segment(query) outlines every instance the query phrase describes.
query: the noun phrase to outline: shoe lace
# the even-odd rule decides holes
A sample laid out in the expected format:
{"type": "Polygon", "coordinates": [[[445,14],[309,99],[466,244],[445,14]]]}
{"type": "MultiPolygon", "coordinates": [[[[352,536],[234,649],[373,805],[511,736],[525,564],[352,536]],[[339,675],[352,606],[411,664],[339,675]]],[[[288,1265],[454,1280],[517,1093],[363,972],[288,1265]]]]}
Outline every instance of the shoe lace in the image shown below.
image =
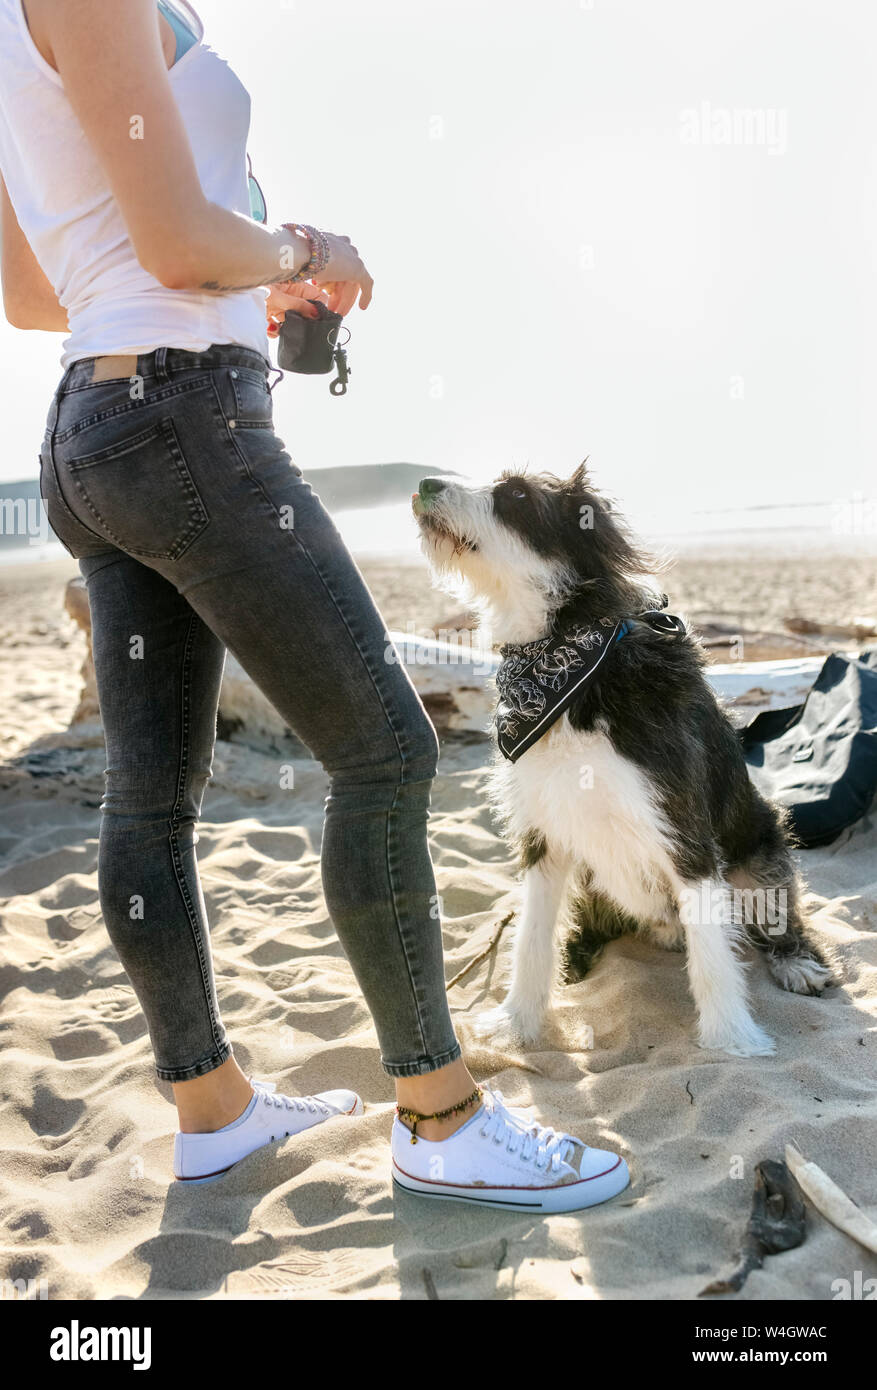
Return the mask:
{"type": "Polygon", "coordinates": [[[484,1116],[479,1133],[497,1144],[505,1142],[507,1151],[512,1154],[519,1153],[524,1161],[533,1163],[538,1170],[557,1174],[580,1143],[574,1136],[541,1125],[528,1114],[524,1117],[512,1114],[506,1106],[502,1092],[483,1089],[484,1116]]]}
{"type": "Polygon", "coordinates": [[[290,1097],[276,1092],[276,1083],[260,1081],[250,1078],[250,1083],[264,1104],[273,1106],[278,1109],[296,1110],[300,1113],[318,1113],[329,1114],[329,1108],[314,1096],[296,1097],[290,1097]]]}

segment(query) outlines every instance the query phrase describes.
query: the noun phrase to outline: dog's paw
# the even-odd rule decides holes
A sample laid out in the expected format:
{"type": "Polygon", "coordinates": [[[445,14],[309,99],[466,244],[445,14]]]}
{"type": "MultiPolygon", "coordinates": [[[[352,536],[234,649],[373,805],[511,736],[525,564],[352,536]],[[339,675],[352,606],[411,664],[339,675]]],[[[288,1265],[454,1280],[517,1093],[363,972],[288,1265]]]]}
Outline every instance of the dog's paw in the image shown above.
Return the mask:
{"type": "Polygon", "coordinates": [[[825,988],[835,982],[829,967],[810,956],[785,956],[775,955],[767,959],[772,976],[784,990],[804,995],[820,995],[825,988]]]}
{"type": "Polygon", "coordinates": [[[750,1019],[745,1025],[722,1029],[701,1030],[698,1039],[699,1045],[705,1049],[719,1051],[735,1057],[748,1057],[771,1056],[776,1053],[776,1044],[772,1038],[750,1019]]]}
{"type": "Polygon", "coordinates": [[[473,1031],[480,1040],[493,1043],[499,1046],[531,1043],[537,1040],[541,1031],[542,1017],[520,1011],[504,1004],[476,1016],[473,1025],[473,1031]]]}

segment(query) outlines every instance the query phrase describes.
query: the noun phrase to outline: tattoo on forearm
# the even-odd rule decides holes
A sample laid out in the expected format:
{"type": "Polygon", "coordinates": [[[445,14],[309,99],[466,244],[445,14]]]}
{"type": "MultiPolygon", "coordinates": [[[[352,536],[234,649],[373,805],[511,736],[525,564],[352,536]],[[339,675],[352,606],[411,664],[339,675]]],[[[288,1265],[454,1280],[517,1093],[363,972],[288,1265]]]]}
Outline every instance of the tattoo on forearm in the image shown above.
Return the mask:
{"type": "Polygon", "coordinates": [[[294,273],[287,269],[272,278],[267,278],[251,284],[241,285],[223,285],[214,280],[203,282],[199,288],[203,291],[221,293],[236,292],[259,287],[263,285],[281,284],[289,282],[294,277],[294,273]]]}

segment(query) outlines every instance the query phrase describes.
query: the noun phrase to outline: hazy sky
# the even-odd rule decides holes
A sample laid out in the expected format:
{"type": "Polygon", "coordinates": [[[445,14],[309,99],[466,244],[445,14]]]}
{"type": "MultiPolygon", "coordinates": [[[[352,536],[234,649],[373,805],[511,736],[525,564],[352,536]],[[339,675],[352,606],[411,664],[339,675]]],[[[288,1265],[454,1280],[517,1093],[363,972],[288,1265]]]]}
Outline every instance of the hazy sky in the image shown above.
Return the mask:
{"type": "MultiPolygon", "coordinates": [[[[287,378],[275,391],[278,428],[302,468],[404,459],[485,476],[525,462],[563,473],[588,453],[600,481],[638,515],[684,513],[748,501],[819,500],[874,493],[877,179],[874,60],[877,20],[870,4],[797,0],[541,0],[337,0],[326,6],[280,0],[200,0],[208,37],[254,94],[250,152],[275,221],[301,218],[353,236],[376,277],[374,306],[351,314],[351,388],[345,400],[331,399],[324,379],[287,378]]],[[[0,333],[6,416],[2,479],[32,475],[60,352],[60,336],[20,333],[3,323],[0,333]]]]}

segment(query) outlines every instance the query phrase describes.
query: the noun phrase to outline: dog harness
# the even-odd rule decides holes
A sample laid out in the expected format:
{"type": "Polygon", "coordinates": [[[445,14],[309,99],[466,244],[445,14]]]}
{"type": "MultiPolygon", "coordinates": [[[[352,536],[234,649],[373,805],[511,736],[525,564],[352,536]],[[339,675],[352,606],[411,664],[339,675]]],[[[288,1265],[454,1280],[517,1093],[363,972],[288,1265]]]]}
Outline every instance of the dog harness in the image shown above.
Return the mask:
{"type": "Polygon", "coordinates": [[[499,749],[506,759],[514,763],[558,720],[574,699],[590,685],[617,642],[631,632],[634,622],[645,622],[657,632],[673,637],[684,635],[686,629],[682,619],[658,609],[649,609],[627,619],[602,619],[593,627],[578,626],[526,644],[505,644],[500,649],[502,661],[495,677],[499,699],[493,716],[499,749]]]}

